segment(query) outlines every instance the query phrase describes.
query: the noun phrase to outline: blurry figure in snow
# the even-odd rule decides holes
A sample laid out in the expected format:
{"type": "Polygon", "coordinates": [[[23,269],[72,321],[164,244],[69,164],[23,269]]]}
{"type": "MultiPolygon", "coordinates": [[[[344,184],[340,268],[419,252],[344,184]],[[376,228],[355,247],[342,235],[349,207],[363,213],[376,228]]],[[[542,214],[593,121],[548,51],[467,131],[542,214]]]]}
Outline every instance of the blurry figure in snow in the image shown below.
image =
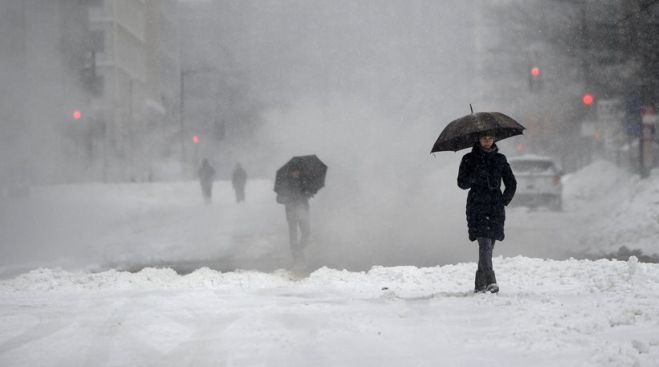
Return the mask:
{"type": "Polygon", "coordinates": [[[204,158],[201,165],[198,170],[198,175],[200,182],[202,193],[204,199],[207,204],[211,203],[212,199],[212,188],[215,176],[215,170],[209,163],[208,159],[204,158]]]}
{"type": "Polygon", "coordinates": [[[247,179],[247,175],[245,170],[243,168],[240,163],[237,163],[233,171],[232,178],[232,185],[234,189],[236,198],[236,202],[240,203],[245,200],[245,187],[247,179]]]}
{"type": "Polygon", "coordinates": [[[516,190],[516,180],[505,156],[498,152],[498,148],[495,143],[495,134],[492,130],[479,134],[479,141],[474,144],[471,152],[463,156],[460,166],[457,180],[458,186],[462,189],[469,189],[466,207],[469,241],[477,240],[479,247],[479,256],[478,267],[475,278],[475,292],[488,292],[495,293],[499,290],[492,264],[492,256],[495,240],[504,240],[505,207],[509,204],[513,197],[516,190]],[[501,193],[501,184],[502,180],[506,189],[501,193]]]}
{"type": "Polygon", "coordinates": [[[313,194],[305,190],[304,187],[300,168],[294,168],[289,171],[289,175],[286,186],[281,192],[277,194],[277,202],[281,204],[285,205],[285,211],[289,229],[289,240],[294,261],[299,264],[304,261],[304,251],[309,242],[310,236],[310,214],[309,199],[313,194]],[[298,227],[301,235],[298,238],[298,227]]]}

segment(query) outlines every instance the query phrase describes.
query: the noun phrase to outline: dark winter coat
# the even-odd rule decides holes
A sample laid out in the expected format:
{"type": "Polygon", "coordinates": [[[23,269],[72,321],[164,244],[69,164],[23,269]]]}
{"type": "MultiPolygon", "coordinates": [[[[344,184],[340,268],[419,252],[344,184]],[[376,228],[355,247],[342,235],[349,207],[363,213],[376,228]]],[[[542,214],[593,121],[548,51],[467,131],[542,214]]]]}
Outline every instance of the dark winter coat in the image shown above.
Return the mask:
{"type": "Polygon", "coordinates": [[[509,204],[513,197],[516,190],[516,180],[505,156],[499,152],[495,144],[491,152],[486,152],[476,143],[471,152],[463,156],[459,170],[457,182],[460,189],[469,189],[466,207],[466,214],[468,226],[469,240],[473,241],[480,236],[500,241],[504,239],[505,206],[509,204]],[[501,193],[501,184],[502,180],[506,189],[501,193]]]}
{"type": "Polygon", "coordinates": [[[211,185],[215,177],[215,170],[211,165],[204,161],[198,170],[198,176],[202,185],[211,185]]]}
{"type": "Polygon", "coordinates": [[[302,178],[297,178],[289,177],[282,187],[281,191],[277,195],[276,200],[278,203],[286,205],[287,207],[300,206],[309,207],[308,201],[312,194],[306,190],[304,182],[302,178]]]}
{"type": "Polygon", "coordinates": [[[234,188],[241,188],[245,186],[247,180],[247,176],[246,172],[241,166],[237,166],[234,170],[232,176],[232,184],[234,188]]]}

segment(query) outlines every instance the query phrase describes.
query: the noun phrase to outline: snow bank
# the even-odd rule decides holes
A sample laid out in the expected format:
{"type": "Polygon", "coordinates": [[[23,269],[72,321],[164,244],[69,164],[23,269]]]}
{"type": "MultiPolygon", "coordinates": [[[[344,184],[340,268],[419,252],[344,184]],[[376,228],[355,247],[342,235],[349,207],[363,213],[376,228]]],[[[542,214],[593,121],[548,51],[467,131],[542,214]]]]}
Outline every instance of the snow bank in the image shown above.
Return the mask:
{"type": "MultiPolygon", "coordinates": [[[[206,268],[199,269],[189,274],[181,275],[168,268],[147,268],[135,273],[112,270],[93,274],[42,268],[34,270],[13,279],[0,281],[0,293],[87,290],[123,290],[200,289],[251,290],[285,287],[298,288],[321,288],[327,290],[337,290],[364,297],[381,296],[383,289],[402,297],[420,297],[463,292],[470,293],[475,264],[471,263],[422,268],[411,266],[389,267],[374,267],[367,272],[353,272],[322,267],[301,280],[285,269],[269,273],[250,271],[220,272],[206,268]]],[[[494,262],[502,286],[507,293],[543,293],[580,294],[584,293],[630,291],[637,288],[659,292],[659,265],[641,263],[633,256],[628,262],[612,260],[575,260],[559,261],[528,258],[519,256],[512,258],[495,257],[494,262]]]]}
{"type": "Polygon", "coordinates": [[[475,366],[614,366],[654,367],[659,356],[659,265],[636,261],[576,260],[556,261],[522,257],[496,258],[494,264],[502,291],[496,295],[472,293],[475,264],[469,263],[423,268],[410,266],[374,267],[361,273],[322,267],[301,280],[283,269],[270,274],[245,271],[222,273],[206,268],[182,276],[169,269],[148,268],[136,273],[113,271],[91,274],[41,268],[0,283],[0,319],[5,327],[0,330],[0,366],[59,366],[63,365],[166,366],[316,366],[429,366],[446,365],[475,366]]]}
{"type": "Polygon", "coordinates": [[[565,191],[566,197],[582,210],[585,232],[580,241],[585,251],[595,255],[607,255],[619,253],[621,248],[631,251],[638,250],[643,254],[659,258],[659,170],[654,170],[648,179],[640,179],[638,175],[632,175],[609,162],[598,161],[566,178],[565,191]]]}

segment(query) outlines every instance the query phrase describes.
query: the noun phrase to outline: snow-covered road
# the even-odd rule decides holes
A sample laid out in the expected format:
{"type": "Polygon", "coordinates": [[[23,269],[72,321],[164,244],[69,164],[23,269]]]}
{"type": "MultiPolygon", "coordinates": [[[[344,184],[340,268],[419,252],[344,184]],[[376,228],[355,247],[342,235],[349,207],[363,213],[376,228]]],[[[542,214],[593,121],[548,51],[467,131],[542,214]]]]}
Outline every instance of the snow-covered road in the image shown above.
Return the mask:
{"type": "MultiPolygon", "coordinates": [[[[117,269],[137,270],[147,266],[170,266],[183,273],[204,266],[223,271],[240,268],[270,271],[289,265],[290,259],[283,207],[275,202],[271,180],[250,180],[246,200],[243,204],[235,203],[229,181],[219,181],[215,184],[213,205],[203,205],[197,182],[177,182],[67,185],[34,188],[31,198],[23,200],[5,198],[0,209],[0,275],[11,276],[40,266],[90,270],[117,269]]],[[[342,197],[329,186],[312,200],[313,241],[308,258],[312,267],[328,266],[341,269],[366,270],[375,265],[404,265],[427,266],[472,261],[477,255],[477,246],[467,240],[464,212],[465,193],[455,187],[453,171],[426,183],[427,187],[413,202],[396,202],[395,192],[386,197],[369,198],[366,192],[357,201],[342,197]],[[437,186],[453,193],[439,196],[437,186]]],[[[568,251],[576,247],[581,231],[579,211],[568,204],[565,212],[557,213],[542,209],[531,211],[526,208],[509,208],[505,241],[497,244],[495,254],[561,259],[568,258],[568,251]]]]}

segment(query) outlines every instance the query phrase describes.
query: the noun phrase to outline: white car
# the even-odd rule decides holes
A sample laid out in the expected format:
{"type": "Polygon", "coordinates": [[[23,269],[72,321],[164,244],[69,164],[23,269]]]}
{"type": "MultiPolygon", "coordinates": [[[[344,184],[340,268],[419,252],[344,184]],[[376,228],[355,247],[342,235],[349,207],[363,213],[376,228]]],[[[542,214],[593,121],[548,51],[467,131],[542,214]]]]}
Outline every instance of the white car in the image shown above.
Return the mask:
{"type": "Polygon", "coordinates": [[[512,157],[508,161],[517,181],[517,189],[514,197],[511,203],[512,206],[527,206],[532,207],[545,206],[553,210],[562,211],[562,172],[554,160],[549,157],[533,155],[522,155],[524,156],[512,157]]]}

